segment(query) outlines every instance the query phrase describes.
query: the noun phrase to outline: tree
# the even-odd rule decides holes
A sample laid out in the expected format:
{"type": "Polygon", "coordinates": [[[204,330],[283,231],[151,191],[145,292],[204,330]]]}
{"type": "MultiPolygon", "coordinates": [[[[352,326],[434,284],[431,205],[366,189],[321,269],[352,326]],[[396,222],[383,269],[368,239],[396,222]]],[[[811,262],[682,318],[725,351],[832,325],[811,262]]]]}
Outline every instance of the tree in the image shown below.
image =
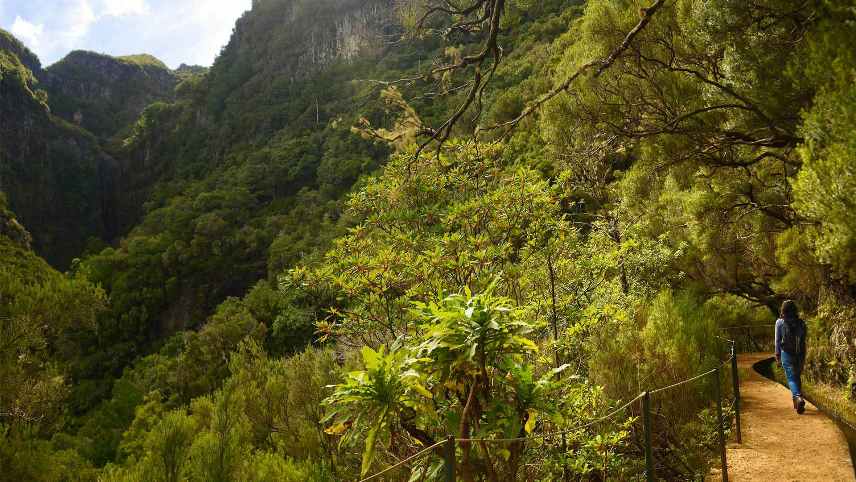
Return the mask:
{"type": "MultiPolygon", "coordinates": [[[[545,369],[533,361],[539,347],[528,335],[537,327],[527,317],[526,311],[513,306],[510,300],[488,293],[448,295],[430,303],[415,303],[420,335],[403,339],[388,352],[382,347],[378,352],[367,347],[362,350],[365,369],[351,374],[325,402],[330,409],[328,434],[344,434],[344,441],[352,443],[365,438],[361,473],[366,476],[377,457],[378,446],[384,441],[398,459],[407,455],[401,451],[409,446],[428,447],[442,440],[447,432],[460,438],[459,474],[463,480],[515,480],[526,459],[527,437],[535,432],[538,426],[561,427],[573,422],[586,410],[591,410],[600,404],[596,390],[557,376],[569,366],[545,369]],[[466,441],[472,438],[512,438],[513,442],[491,446],[466,441]]],[[[531,477],[547,466],[537,464],[526,476],[531,477]]],[[[612,443],[621,444],[624,436],[618,435],[612,443]]]]}

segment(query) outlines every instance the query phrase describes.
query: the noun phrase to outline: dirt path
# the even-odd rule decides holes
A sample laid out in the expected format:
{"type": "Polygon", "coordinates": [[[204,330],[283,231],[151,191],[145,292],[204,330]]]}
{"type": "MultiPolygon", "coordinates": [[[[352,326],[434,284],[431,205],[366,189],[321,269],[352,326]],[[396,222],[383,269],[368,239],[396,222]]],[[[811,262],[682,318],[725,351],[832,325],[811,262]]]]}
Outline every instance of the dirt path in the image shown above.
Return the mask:
{"type": "Polygon", "coordinates": [[[782,386],[766,379],[752,369],[754,363],[769,358],[770,354],[748,354],[739,356],[739,367],[747,369],[740,372],[744,378],[741,382],[743,445],[732,444],[728,450],[729,480],[737,481],[856,481],[846,439],[834,422],[816,409],[813,405],[807,404],[805,413],[799,416],[793,409],[789,391],[782,386]]]}

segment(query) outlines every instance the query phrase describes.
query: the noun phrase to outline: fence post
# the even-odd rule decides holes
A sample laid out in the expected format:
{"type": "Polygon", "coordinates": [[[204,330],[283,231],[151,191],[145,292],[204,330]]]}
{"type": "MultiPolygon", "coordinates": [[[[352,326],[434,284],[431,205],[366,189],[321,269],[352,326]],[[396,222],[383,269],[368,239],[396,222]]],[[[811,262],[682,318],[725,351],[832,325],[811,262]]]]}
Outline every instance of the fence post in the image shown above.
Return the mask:
{"type": "Polygon", "coordinates": [[[741,411],[741,403],[738,368],[737,363],[737,355],[735,347],[732,345],[732,360],[731,364],[733,389],[735,400],[734,405],[735,413],[735,417],[736,439],[738,444],[742,444],[741,411]]]}
{"type": "Polygon", "coordinates": [[[445,482],[455,482],[456,462],[456,457],[455,436],[448,436],[445,447],[445,482]]]}
{"type": "Polygon", "coordinates": [[[644,435],[644,443],[646,467],[646,480],[649,482],[655,481],[655,476],[652,445],[652,428],[651,417],[650,394],[647,390],[643,395],[643,413],[644,435]]]}
{"type": "Polygon", "coordinates": [[[724,421],[722,403],[722,393],[720,385],[720,367],[717,367],[713,373],[715,380],[714,386],[717,405],[718,432],[721,455],[722,473],[722,478],[723,482],[728,482],[727,465],[727,457],[724,432],[724,421]]]}
{"type": "Polygon", "coordinates": [[[570,482],[570,473],[568,469],[567,460],[567,443],[566,434],[562,432],[561,439],[562,460],[563,470],[562,468],[563,474],[563,482],[570,482]]]}

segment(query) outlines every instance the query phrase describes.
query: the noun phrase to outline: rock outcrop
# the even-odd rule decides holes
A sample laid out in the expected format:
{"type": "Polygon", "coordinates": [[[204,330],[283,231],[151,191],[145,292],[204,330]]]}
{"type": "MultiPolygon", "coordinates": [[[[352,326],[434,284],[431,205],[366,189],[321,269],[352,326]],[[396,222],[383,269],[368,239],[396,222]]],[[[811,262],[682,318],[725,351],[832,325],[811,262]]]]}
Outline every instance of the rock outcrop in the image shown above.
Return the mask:
{"type": "Polygon", "coordinates": [[[88,130],[99,137],[106,138],[113,136],[134,123],[146,107],[155,102],[173,100],[175,88],[179,81],[179,76],[154,57],[147,55],[116,57],[85,51],[74,51],[60,61],[46,69],[40,79],[43,86],[48,93],[53,113],[88,130]]]}

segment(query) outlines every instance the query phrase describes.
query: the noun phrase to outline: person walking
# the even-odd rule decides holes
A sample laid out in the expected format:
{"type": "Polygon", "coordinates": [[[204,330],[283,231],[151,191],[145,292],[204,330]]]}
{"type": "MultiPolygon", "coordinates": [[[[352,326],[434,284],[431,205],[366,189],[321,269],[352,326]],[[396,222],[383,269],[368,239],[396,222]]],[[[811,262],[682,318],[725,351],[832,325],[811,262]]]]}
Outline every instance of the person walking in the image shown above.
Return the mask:
{"type": "Polygon", "coordinates": [[[805,410],[805,402],[802,392],[801,376],[806,356],[806,342],[807,328],[805,323],[799,316],[798,310],[794,301],[788,300],[781,305],[780,318],[776,321],[775,330],[775,349],[777,362],[784,370],[793,400],[794,409],[801,415],[805,410]]]}

